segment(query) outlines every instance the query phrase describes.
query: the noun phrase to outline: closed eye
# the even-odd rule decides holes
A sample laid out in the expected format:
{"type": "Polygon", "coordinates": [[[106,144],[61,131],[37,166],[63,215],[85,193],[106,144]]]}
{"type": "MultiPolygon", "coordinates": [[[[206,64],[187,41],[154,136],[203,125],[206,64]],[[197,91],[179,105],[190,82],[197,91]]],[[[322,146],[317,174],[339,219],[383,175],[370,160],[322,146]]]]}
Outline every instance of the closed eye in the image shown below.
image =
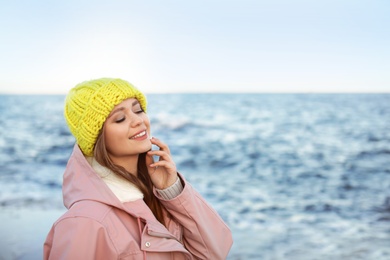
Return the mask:
{"type": "Polygon", "coordinates": [[[116,123],[120,123],[124,121],[125,121],[125,117],[115,120],[116,123]]]}

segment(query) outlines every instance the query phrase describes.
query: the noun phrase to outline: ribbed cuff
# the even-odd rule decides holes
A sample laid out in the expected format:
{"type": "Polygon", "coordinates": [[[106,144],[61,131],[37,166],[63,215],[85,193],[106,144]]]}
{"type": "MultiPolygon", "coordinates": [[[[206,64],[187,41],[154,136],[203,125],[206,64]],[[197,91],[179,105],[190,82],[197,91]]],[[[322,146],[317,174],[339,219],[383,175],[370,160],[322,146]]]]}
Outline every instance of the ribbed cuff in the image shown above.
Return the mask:
{"type": "Polygon", "coordinates": [[[165,189],[161,190],[160,189],[156,189],[158,193],[162,198],[166,200],[170,200],[176,197],[182,192],[183,188],[182,182],[181,181],[179,177],[178,177],[175,183],[169,187],[165,189]]]}

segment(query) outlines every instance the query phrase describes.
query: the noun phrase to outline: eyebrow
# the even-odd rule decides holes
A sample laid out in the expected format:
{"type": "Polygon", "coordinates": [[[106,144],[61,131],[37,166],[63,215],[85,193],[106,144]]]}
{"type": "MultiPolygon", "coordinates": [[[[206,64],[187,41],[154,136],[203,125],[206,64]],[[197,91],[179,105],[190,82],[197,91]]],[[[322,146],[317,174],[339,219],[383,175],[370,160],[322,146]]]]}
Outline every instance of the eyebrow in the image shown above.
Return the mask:
{"type": "MultiPolygon", "coordinates": [[[[107,118],[107,119],[109,118],[116,113],[120,111],[122,111],[126,109],[126,107],[122,106],[112,111],[107,118]]],[[[132,107],[138,104],[140,103],[138,102],[140,101],[136,100],[132,103],[132,107]]]]}

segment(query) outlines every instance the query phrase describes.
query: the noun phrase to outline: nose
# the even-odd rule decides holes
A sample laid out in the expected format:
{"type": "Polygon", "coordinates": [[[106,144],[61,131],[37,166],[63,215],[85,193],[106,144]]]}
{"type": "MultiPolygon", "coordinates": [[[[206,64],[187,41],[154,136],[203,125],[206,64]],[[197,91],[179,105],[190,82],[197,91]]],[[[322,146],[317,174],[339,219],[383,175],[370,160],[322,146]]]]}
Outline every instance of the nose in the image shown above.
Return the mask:
{"type": "Polygon", "coordinates": [[[131,118],[131,123],[130,121],[131,127],[137,127],[143,123],[143,118],[137,114],[136,113],[132,113],[131,118]]]}

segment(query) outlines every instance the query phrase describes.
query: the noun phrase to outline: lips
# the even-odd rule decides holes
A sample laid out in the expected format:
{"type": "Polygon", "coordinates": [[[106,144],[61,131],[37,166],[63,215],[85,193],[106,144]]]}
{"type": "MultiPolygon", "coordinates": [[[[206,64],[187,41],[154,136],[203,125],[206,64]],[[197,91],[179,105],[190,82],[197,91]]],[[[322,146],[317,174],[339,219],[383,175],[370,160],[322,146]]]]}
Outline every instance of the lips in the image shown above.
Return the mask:
{"type": "Polygon", "coordinates": [[[132,139],[136,139],[140,138],[145,137],[147,133],[146,134],[146,130],[144,130],[136,134],[129,138],[132,139]]]}

